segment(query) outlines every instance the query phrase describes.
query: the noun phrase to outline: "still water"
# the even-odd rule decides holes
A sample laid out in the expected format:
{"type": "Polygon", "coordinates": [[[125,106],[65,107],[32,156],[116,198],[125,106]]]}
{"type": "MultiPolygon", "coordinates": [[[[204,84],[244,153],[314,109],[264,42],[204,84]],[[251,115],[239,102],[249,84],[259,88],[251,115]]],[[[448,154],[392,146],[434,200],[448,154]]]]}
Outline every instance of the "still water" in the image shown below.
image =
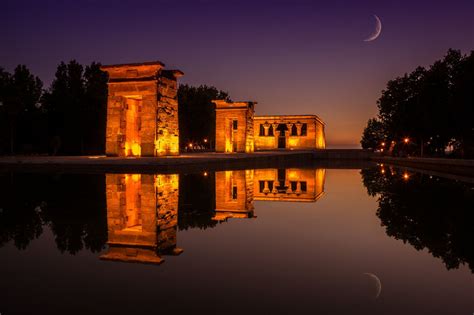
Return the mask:
{"type": "Polygon", "coordinates": [[[334,169],[292,168],[224,171],[193,174],[52,174],[0,173],[0,311],[2,315],[21,313],[36,314],[69,313],[192,314],[473,314],[474,307],[474,184],[379,165],[364,169],[334,169]]]}

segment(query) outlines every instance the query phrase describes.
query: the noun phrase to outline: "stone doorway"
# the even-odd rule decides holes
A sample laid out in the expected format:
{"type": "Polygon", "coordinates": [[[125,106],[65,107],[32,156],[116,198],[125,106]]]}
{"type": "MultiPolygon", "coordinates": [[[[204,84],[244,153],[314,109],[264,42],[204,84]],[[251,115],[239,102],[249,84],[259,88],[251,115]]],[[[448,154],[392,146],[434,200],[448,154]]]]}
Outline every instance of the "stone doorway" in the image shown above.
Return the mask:
{"type": "Polygon", "coordinates": [[[278,140],[278,149],[285,149],[286,147],[286,132],[288,132],[288,129],[286,125],[284,124],[279,124],[277,128],[278,140]]]}
{"type": "Polygon", "coordinates": [[[141,97],[126,97],[125,124],[125,156],[141,156],[141,145],[140,132],[141,126],[140,109],[142,101],[141,97]]]}

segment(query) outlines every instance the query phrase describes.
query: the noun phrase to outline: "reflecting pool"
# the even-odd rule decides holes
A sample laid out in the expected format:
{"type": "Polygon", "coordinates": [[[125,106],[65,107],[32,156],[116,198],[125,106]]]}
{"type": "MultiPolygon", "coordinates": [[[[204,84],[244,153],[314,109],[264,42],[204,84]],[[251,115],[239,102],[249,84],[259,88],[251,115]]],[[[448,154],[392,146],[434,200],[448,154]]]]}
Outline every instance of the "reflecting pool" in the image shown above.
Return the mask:
{"type": "Polygon", "coordinates": [[[80,174],[0,173],[0,314],[28,313],[33,314],[72,313],[193,314],[472,314],[474,310],[474,183],[382,165],[374,165],[363,169],[278,168],[235,170],[181,174],[80,174]]]}

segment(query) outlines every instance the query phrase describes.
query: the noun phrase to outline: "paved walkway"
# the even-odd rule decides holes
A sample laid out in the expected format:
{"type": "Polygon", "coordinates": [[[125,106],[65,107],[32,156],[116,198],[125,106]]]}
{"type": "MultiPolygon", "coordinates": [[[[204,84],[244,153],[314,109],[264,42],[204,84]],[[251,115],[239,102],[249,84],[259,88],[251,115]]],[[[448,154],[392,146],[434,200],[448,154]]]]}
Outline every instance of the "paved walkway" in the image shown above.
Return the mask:
{"type": "Polygon", "coordinates": [[[319,167],[352,168],[361,166],[357,163],[369,160],[367,154],[364,150],[346,150],[330,149],[328,150],[300,150],[262,151],[251,153],[233,153],[229,154],[209,152],[197,153],[183,153],[179,156],[159,157],[117,157],[95,156],[8,156],[0,157],[0,170],[4,171],[15,170],[30,170],[47,172],[52,171],[108,172],[180,172],[206,170],[241,169],[275,167],[299,167],[313,165],[316,160],[319,167]],[[356,165],[349,160],[357,160],[356,165]]]}

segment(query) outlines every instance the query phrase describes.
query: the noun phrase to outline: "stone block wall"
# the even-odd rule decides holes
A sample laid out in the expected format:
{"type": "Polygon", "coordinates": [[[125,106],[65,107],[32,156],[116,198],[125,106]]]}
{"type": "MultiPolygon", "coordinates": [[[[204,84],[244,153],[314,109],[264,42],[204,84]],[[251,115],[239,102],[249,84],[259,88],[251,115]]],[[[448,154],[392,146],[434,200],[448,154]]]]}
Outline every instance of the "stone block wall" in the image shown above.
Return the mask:
{"type": "Polygon", "coordinates": [[[254,106],[254,102],[227,102],[223,100],[216,100],[212,102],[216,105],[216,152],[223,152],[227,153],[234,152],[243,152],[250,153],[254,151],[254,132],[253,128],[254,106]],[[237,121],[237,129],[233,129],[233,121],[237,121]]]}
{"type": "Polygon", "coordinates": [[[215,173],[216,189],[216,212],[252,213],[254,209],[253,200],[253,170],[239,170],[237,171],[223,171],[215,173]]]}
{"type": "Polygon", "coordinates": [[[106,146],[106,156],[156,156],[179,155],[179,147],[178,105],[177,96],[177,78],[183,75],[182,71],[174,70],[163,70],[164,65],[158,62],[104,66],[101,69],[109,74],[108,90],[107,115],[106,146]]]}
{"type": "Polygon", "coordinates": [[[277,129],[279,126],[284,125],[288,129],[285,133],[285,145],[284,149],[302,149],[306,150],[311,149],[325,149],[324,123],[315,115],[275,115],[273,116],[254,116],[254,134],[255,150],[272,150],[279,149],[278,145],[280,133],[277,129]],[[301,135],[301,129],[303,124],[306,124],[306,135],[301,135]],[[267,135],[260,135],[260,125],[263,125],[267,135]],[[289,129],[295,126],[297,130],[297,135],[291,135],[291,130],[289,129]],[[271,129],[273,130],[273,135],[267,132],[271,129]]]}
{"type": "Polygon", "coordinates": [[[156,175],[155,178],[156,200],[156,207],[157,219],[156,223],[157,231],[157,249],[159,253],[173,253],[176,248],[177,240],[178,207],[179,195],[179,174],[167,174],[165,175],[156,175]]]}
{"type": "Polygon", "coordinates": [[[179,155],[179,132],[178,109],[178,101],[177,97],[178,89],[177,78],[183,74],[178,71],[163,70],[159,80],[158,93],[158,107],[156,131],[157,132],[156,139],[157,139],[156,148],[158,156],[175,155],[179,155]]]}

